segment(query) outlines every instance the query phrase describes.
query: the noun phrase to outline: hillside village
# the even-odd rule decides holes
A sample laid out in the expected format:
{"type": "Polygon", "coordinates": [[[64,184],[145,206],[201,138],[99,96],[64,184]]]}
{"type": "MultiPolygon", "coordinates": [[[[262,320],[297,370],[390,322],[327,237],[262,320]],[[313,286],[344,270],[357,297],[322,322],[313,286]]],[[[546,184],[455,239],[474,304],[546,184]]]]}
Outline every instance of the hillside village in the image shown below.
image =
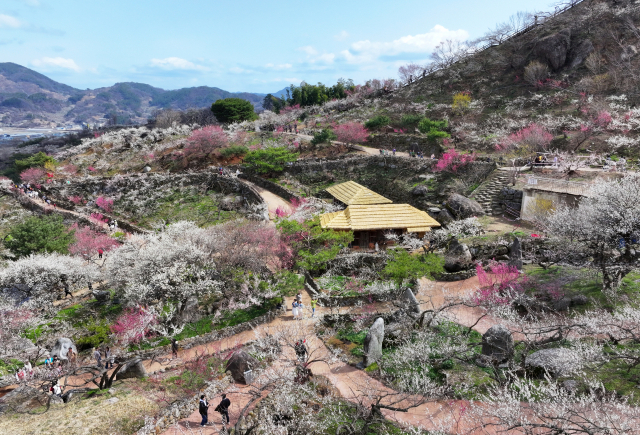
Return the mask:
{"type": "MultiPolygon", "coordinates": [[[[547,13],[521,14],[472,43],[441,42],[430,65],[409,64],[400,68],[400,79],[291,86],[282,93],[253,96],[188,91],[194,102],[140,113],[137,125],[84,126],[77,134],[26,141],[3,151],[0,185],[0,433],[15,434],[393,434],[636,434],[640,432],[640,117],[638,92],[640,4],[630,0],[572,0],[547,13]]],[[[37,94],[15,74],[12,82],[28,99],[37,94]]],[[[50,80],[46,86],[67,96],[72,88],[50,80]]],[[[101,97],[86,93],[71,107],[101,97]]],[[[0,112],[11,106],[3,94],[0,112]]]]}

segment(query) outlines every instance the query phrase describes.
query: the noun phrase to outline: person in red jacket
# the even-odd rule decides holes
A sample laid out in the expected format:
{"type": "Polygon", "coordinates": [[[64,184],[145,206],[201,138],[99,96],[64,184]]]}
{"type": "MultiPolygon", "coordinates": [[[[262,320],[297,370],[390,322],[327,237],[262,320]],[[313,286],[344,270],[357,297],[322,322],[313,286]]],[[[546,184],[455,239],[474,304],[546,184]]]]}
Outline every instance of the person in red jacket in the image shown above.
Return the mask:
{"type": "Polygon", "coordinates": [[[101,249],[98,249],[99,259],[102,259],[103,257],[103,252],[105,252],[101,249]]]}

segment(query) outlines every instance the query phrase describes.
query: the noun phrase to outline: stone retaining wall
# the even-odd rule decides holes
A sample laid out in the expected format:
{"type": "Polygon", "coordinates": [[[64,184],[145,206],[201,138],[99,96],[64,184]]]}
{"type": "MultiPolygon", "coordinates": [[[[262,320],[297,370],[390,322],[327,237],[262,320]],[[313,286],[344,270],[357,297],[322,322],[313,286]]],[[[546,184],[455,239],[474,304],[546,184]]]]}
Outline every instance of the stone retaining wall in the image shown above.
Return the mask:
{"type": "Polygon", "coordinates": [[[365,145],[375,148],[382,148],[390,151],[394,148],[398,151],[406,152],[411,151],[422,151],[424,155],[429,157],[433,154],[438,158],[443,154],[444,150],[439,144],[429,140],[425,137],[420,135],[411,135],[392,133],[381,133],[371,135],[365,145]]]}
{"type": "Polygon", "coordinates": [[[500,205],[504,211],[508,211],[510,215],[516,217],[520,217],[522,207],[523,197],[523,191],[505,187],[500,192],[498,196],[498,200],[500,205]]]}

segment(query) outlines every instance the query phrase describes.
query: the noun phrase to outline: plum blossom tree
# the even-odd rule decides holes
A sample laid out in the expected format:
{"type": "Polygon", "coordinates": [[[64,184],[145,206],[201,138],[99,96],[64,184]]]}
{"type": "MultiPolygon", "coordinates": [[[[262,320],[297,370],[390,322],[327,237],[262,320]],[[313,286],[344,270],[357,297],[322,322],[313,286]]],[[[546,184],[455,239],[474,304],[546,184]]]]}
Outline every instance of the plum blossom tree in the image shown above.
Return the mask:
{"type": "Polygon", "coordinates": [[[175,321],[184,310],[189,299],[206,295],[220,290],[221,283],[214,263],[200,241],[206,232],[190,222],[178,222],[157,233],[132,236],[121,246],[113,251],[106,261],[106,278],[128,306],[142,306],[149,307],[161,303],[161,313],[168,314],[165,325],[175,321]]]}
{"type": "Polygon", "coordinates": [[[113,207],[113,199],[101,196],[97,198],[95,202],[98,207],[102,209],[106,212],[111,212],[113,207]]]}
{"type": "Polygon", "coordinates": [[[229,145],[229,139],[227,135],[220,126],[208,126],[198,130],[194,130],[191,135],[187,140],[188,144],[184,150],[184,156],[188,158],[207,158],[213,153],[229,145]]]}
{"type": "Polygon", "coordinates": [[[351,144],[360,143],[366,141],[369,133],[366,128],[362,124],[355,122],[349,122],[347,123],[338,125],[333,129],[338,141],[343,142],[347,144],[351,144]]]}
{"type": "Polygon", "coordinates": [[[547,151],[548,147],[553,139],[553,135],[548,132],[544,127],[535,123],[533,123],[528,126],[510,135],[501,143],[497,145],[496,149],[503,151],[512,151],[524,147],[529,147],[529,151],[534,152],[540,152],[547,151]]]}
{"type": "Polygon", "coordinates": [[[476,160],[476,156],[475,153],[469,154],[462,154],[454,149],[450,149],[443,154],[434,167],[434,172],[447,172],[457,174],[459,169],[476,160]]]}
{"type": "Polygon", "coordinates": [[[37,184],[42,181],[46,173],[44,169],[36,167],[26,169],[20,173],[20,178],[24,183],[37,184]]]}
{"type": "Polygon", "coordinates": [[[88,227],[81,227],[76,223],[71,228],[74,232],[75,242],[69,246],[69,252],[73,255],[81,256],[86,259],[89,259],[97,255],[99,248],[106,252],[111,250],[119,246],[119,243],[114,239],[105,234],[95,231],[88,227]]]}
{"type": "Polygon", "coordinates": [[[118,318],[115,323],[111,326],[111,330],[119,344],[124,347],[142,342],[151,332],[151,328],[159,322],[155,311],[146,309],[142,307],[128,307],[118,318]]]}
{"type": "Polygon", "coordinates": [[[9,288],[9,294],[14,296],[18,300],[33,299],[39,303],[38,307],[46,307],[57,295],[57,290],[61,290],[66,283],[70,290],[82,288],[100,279],[100,274],[97,268],[90,264],[86,264],[83,259],[55,253],[33,255],[8,263],[6,268],[0,270],[0,288],[9,288]]]}
{"type": "Polygon", "coordinates": [[[602,287],[604,291],[611,291],[618,287],[623,277],[640,264],[638,253],[634,247],[637,243],[637,238],[640,233],[640,185],[636,177],[626,176],[622,179],[610,181],[599,181],[594,184],[588,196],[581,199],[577,209],[567,206],[560,206],[550,214],[542,225],[549,236],[564,241],[564,250],[571,251],[590,259],[590,265],[602,274],[602,287]]]}

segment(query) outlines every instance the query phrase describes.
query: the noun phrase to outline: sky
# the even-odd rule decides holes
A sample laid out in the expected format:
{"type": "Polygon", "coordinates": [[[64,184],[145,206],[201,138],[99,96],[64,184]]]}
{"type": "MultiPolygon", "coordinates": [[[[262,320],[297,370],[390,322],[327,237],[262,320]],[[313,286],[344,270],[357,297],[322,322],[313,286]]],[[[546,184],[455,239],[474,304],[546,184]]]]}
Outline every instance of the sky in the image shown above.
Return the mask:
{"type": "Polygon", "coordinates": [[[197,86],[214,86],[228,91],[269,93],[300,82],[333,84],[340,78],[351,78],[358,84],[373,78],[397,78],[397,68],[410,62],[427,63],[435,46],[445,39],[475,39],[519,11],[553,10],[549,0],[398,0],[394,2],[377,0],[323,0],[319,1],[269,0],[1,0],[0,5],[0,62],[13,62],[33,69],[57,81],[82,89],[110,86],[118,82],[140,82],[167,89],[197,86]]]}

